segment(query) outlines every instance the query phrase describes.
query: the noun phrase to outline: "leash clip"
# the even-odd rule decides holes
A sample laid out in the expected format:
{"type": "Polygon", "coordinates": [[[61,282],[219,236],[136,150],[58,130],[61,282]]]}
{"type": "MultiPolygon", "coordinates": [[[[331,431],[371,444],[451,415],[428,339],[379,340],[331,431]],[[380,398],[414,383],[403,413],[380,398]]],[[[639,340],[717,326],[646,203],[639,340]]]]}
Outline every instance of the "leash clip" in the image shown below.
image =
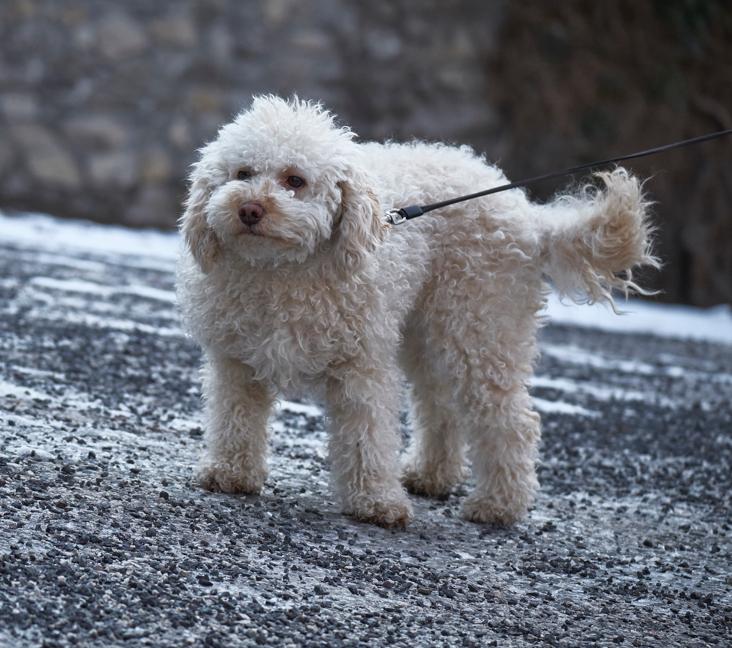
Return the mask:
{"type": "Polygon", "coordinates": [[[386,216],[386,223],[393,225],[397,225],[407,220],[406,216],[402,212],[404,210],[394,208],[387,211],[386,216]]]}
{"type": "Polygon", "coordinates": [[[394,225],[397,225],[405,221],[421,215],[430,210],[418,205],[411,205],[406,207],[397,209],[397,208],[392,209],[387,212],[386,217],[387,223],[394,225]]]}

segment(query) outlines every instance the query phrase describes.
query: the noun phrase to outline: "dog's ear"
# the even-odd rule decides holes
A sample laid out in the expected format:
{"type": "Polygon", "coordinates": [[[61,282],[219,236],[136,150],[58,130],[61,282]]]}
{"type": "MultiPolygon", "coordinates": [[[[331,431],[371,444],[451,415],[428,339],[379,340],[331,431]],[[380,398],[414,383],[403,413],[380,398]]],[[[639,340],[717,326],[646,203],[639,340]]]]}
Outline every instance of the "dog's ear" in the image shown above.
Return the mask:
{"type": "Polygon", "coordinates": [[[368,256],[384,238],[388,226],[382,218],[380,206],[377,197],[364,178],[355,173],[351,178],[338,183],[341,193],[340,211],[335,229],[335,247],[341,264],[346,271],[352,271],[359,267],[368,256]]]}
{"type": "Polygon", "coordinates": [[[204,209],[210,195],[210,187],[204,178],[193,179],[185,205],[185,212],[179,220],[180,229],[196,261],[204,273],[208,273],[212,268],[215,261],[220,252],[219,242],[215,234],[206,221],[204,209]]]}

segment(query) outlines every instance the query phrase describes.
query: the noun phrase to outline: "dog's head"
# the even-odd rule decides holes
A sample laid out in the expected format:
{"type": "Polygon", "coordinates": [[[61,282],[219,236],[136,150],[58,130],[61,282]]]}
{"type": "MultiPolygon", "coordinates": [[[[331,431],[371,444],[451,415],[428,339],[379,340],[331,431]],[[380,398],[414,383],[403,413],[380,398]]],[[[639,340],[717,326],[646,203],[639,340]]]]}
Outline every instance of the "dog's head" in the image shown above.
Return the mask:
{"type": "Polygon", "coordinates": [[[341,269],[353,270],[370,254],[382,238],[385,226],[381,218],[379,206],[366,175],[358,161],[360,153],[349,129],[336,127],[331,115],[319,105],[295,99],[288,101],[272,96],[256,97],[250,108],[220,130],[216,139],[202,149],[200,159],[194,166],[186,209],[180,220],[181,229],[194,257],[205,273],[224,260],[258,265],[302,262],[316,254],[331,254],[341,269]]]}

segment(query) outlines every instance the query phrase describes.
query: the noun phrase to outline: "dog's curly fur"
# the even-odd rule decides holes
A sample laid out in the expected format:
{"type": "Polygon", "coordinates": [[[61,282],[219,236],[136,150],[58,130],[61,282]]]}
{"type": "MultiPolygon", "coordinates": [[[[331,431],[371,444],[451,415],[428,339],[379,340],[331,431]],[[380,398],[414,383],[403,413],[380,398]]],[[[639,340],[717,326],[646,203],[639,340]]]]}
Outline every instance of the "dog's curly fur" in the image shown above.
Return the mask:
{"type": "Polygon", "coordinates": [[[180,226],[186,242],[178,272],[178,299],[189,330],[205,350],[204,382],[208,450],[199,472],[205,489],[244,493],[259,492],[266,478],[267,421],[276,396],[293,389],[306,390],[325,400],[330,422],[330,464],[344,511],[358,519],[389,526],[406,524],[413,513],[404,488],[427,495],[442,496],[464,477],[468,453],[478,485],[464,503],[464,516],[478,522],[511,523],[525,515],[537,488],[535,466],[541,426],[527,389],[537,351],[535,337],[546,290],[543,275],[551,277],[559,290],[575,300],[612,302],[611,289],[636,290],[629,274],[632,266],[658,264],[650,251],[647,211],[639,182],[622,169],[600,174],[604,190],[586,190],[542,206],[530,203],[522,190],[512,190],[442,209],[395,228],[387,227],[383,215],[389,207],[433,202],[507,182],[504,174],[468,148],[416,142],[404,144],[355,143],[352,131],[339,126],[319,104],[262,95],[203,149],[192,173],[190,193],[180,226]],[[403,375],[411,385],[415,439],[400,470],[399,411],[403,375]],[[239,215],[241,207],[256,201],[265,214],[258,223],[245,225],[239,215]],[[293,174],[307,183],[297,190],[287,184],[293,174]]]}

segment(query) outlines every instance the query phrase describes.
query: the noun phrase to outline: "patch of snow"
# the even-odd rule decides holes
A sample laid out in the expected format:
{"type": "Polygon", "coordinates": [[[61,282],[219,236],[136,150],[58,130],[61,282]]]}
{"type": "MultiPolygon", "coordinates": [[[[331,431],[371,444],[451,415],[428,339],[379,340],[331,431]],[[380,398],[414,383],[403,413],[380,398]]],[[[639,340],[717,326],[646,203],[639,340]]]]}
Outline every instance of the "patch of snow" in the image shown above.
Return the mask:
{"type": "Polygon", "coordinates": [[[732,306],[722,305],[707,309],[676,305],[658,304],[631,299],[623,303],[618,300],[618,308],[624,312],[619,315],[614,314],[610,308],[602,304],[586,305],[577,305],[567,301],[561,301],[556,294],[550,294],[545,312],[551,322],[593,328],[619,333],[645,333],[658,336],[704,340],[732,345],[732,306]]]}
{"type": "Polygon", "coordinates": [[[725,384],[732,384],[732,374],[703,372],[692,370],[688,370],[678,366],[655,366],[644,362],[633,360],[614,360],[596,352],[591,352],[574,345],[542,344],[540,353],[554,358],[564,363],[616,371],[624,373],[646,375],[661,375],[679,379],[699,378],[705,380],[725,384]]]}
{"type": "Polygon", "coordinates": [[[142,285],[131,284],[123,287],[117,291],[121,294],[127,294],[134,295],[149,299],[166,302],[173,304],[177,303],[175,292],[171,290],[160,289],[142,285]]]}
{"type": "Polygon", "coordinates": [[[39,263],[55,266],[67,267],[94,273],[103,272],[108,268],[105,264],[100,262],[62,254],[34,250],[31,252],[18,252],[14,255],[19,261],[31,263],[35,269],[39,263]]]}
{"type": "Polygon", "coordinates": [[[51,398],[50,396],[29,387],[22,386],[0,379],[0,397],[12,397],[21,400],[30,400],[34,399],[47,400],[51,398]]]}
{"type": "Polygon", "coordinates": [[[541,398],[533,397],[533,403],[540,412],[547,413],[558,413],[576,416],[595,417],[599,416],[599,412],[576,405],[560,401],[549,401],[541,398]]]}
{"type": "Polygon", "coordinates": [[[122,286],[111,286],[94,282],[74,279],[56,279],[48,277],[33,277],[30,281],[33,285],[68,292],[73,292],[96,295],[107,298],[115,295],[128,294],[170,303],[175,303],[175,293],[171,291],[158,289],[142,285],[131,284],[122,286]]]}
{"type": "Polygon", "coordinates": [[[598,385],[593,383],[579,382],[565,378],[558,378],[543,376],[534,376],[531,381],[531,386],[554,389],[567,393],[583,393],[601,401],[620,400],[647,402],[653,402],[669,408],[674,408],[678,406],[677,402],[671,399],[654,394],[612,386],[598,385]]]}
{"type": "MultiPolygon", "coordinates": [[[[158,326],[154,326],[130,320],[117,318],[109,318],[87,313],[65,313],[63,317],[59,316],[65,323],[78,324],[89,327],[115,330],[127,333],[136,332],[165,337],[185,337],[184,332],[178,327],[158,326]]],[[[37,319],[48,321],[54,321],[53,317],[43,313],[29,313],[37,319]]]]}
{"type": "Polygon", "coordinates": [[[132,256],[154,257],[174,261],[178,255],[179,239],[177,233],[148,230],[139,230],[113,225],[101,225],[85,221],[61,220],[38,214],[30,214],[19,217],[10,217],[0,213],[0,229],[3,241],[21,245],[30,245],[52,251],[75,249],[97,253],[124,254],[132,256]]]}
{"type": "Polygon", "coordinates": [[[541,349],[542,354],[550,356],[565,363],[588,366],[595,368],[616,370],[625,373],[634,373],[646,375],[654,375],[663,373],[663,367],[655,367],[647,363],[631,360],[619,360],[609,359],[599,353],[589,351],[575,345],[566,345],[544,344],[541,349]]]}
{"type": "Polygon", "coordinates": [[[184,418],[178,417],[166,422],[166,425],[170,430],[180,432],[189,432],[193,430],[200,429],[203,422],[184,418]]]}
{"type": "Polygon", "coordinates": [[[39,460],[52,460],[55,458],[53,454],[41,447],[37,447],[24,445],[14,447],[13,450],[14,454],[19,457],[33,457],[39,460]]]}
{"type": "Polygon", "coordinates": [[[457,557],[463,560],[473,561],[475,560],[475,556],[467,552],[455,550],[454,552],[457,557]]]}
{"type": "MultiPolygon", "coordinates": [[[[61,407],[65,410],[74,410],[69,416],[94,408],[99,408],[103,407],[102,403],[97,399],[90,398],[86,395],[75,390],[66,385],[61,395],[50,394],[36,389],[0,379],[0,398],[9,397],[21,401],[39,400],[44,401],[46,410],[51,410],[55,407],[61,407]]],[[[26,370],[19,368],[22,373],[47,377],[52,375],[55,379],[64,378],[62,374],[30,369],[26,370]]],[[[106,407],[105,410],[108,416],[117,416],[127,418],[131,417],[132,413],[123,409],[106,407]]],[[[38,425],[37,419],[33,424],[38,425]]]]}
{"type": "Polygon", "coordinates": [[[56,381],[61,381],[65,380],[65,375],[60,373],[28,367],[16,365],[11,366],[12,371],[26,375],[46,378],[50,378],[56,381]]]}
{"type": "Polygon", "coordinates": [[[306,404],[285,400],[279,400],[275,407],[276,411],[287,411],[293,413],[301,413],[311,417],[322,417],[324,414],[322,408],[313,404],[306,404]]]}
{"type": "MultiPolygon", "coordinates": [[[[64,427],[63,423],[59,421],[49,421],[45,422],[37,418],[15,414],[5,413],[0,413],[0,423],[6,425],[11,422],[13,426],[24,429],[24,433],[34,429],[39,428],[44,431],[50,428],[56,428],[60,429],[64,427]]],[[[2,447],[8,447],[6,441],[2,447]]]]}
{"type": "MultiPolygon", "coordinates": [[[[49,321],[78,321],[78,317],[85,316],[116,319],[120,314],[121,308],[118,302],[113,299],[90,299],[82,297],[80,292],[74,297],[59,291],[49,292],[30,284],[23,287],[19,293],[16,308],[22,303],[26,308],[25,315],[36,320],[49,321]]],[[[124,311],[125,319],[135,316],[143,318],[152,316],[157,320],[166,320],[178,324],[178,318],[176,310],[170,306],[161,306],[159,301],[154,308],[146,302],[139,302],[126,306],[124,311]]]]}

